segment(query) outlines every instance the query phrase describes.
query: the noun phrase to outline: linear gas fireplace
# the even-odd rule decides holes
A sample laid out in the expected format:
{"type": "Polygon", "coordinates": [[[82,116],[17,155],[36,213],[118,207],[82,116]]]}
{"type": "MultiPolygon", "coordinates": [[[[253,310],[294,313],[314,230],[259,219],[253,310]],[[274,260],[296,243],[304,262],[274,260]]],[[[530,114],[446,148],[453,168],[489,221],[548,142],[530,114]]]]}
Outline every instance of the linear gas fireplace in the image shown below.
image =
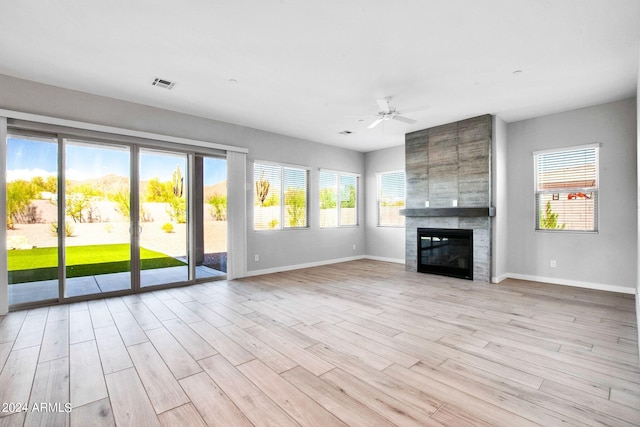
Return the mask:
{"type": "Polygon", "coordinates": [[[443,275],[473,280],[473,230],[459,229],[417,228],[417,250],[418,254],[417,269],[420,272],[443,275]]]}

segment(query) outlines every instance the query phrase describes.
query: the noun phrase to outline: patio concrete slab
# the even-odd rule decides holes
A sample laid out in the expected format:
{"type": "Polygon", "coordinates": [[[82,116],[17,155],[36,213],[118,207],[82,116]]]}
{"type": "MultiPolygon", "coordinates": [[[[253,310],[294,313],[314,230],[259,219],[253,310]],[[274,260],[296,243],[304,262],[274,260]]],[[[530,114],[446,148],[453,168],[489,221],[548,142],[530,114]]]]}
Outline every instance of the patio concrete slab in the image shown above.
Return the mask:
{"type": "MultiPolygon", "coordinates": [[[[67,278],[66,283],[67,297],[72,297],[95,294],[105,293],[122,290],[131,289],[131,272],[122,272],[90,276],[67,278]]],[[[9,304],[13,305],[58,299],[58,279],[9,285],[9,304]]],[[[188,271],[187,266],[180,266],[141,271],[141,282],[143,287],[187,281],[188,271]]],[[[196,271],[196,279],[212,278],[226,275],[226,273],[203,266],[197,266],[196,271]]]]}

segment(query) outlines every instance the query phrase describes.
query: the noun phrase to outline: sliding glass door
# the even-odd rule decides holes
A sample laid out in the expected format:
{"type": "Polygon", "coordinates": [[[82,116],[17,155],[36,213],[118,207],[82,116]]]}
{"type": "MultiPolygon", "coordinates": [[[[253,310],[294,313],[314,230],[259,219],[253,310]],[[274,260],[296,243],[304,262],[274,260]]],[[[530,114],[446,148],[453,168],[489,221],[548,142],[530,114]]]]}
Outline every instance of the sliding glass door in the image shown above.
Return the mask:
{"type": "Polygon", "coordinates": [[[50,302],[87,299],[106,294],[114,295],[146,289],[225,277],[227,220],[226,201],[226,159],[171,149],[154,149],[132,142],[121,142],[112,138],[76,138],[16,131],[7,138],[7,229],[9,304],[14,308],[50,302]]]}
{"type": "Polygon", "coordinates": [[[227,171],[226,159],[196,155],[194,164],[195,174],[194,191],[195,213],[194,217],[195,223],[196,255],[196,267],[195,274],[197,279],[202,279],[218,277],[225,275],[227,270],[227,171]]]}
{"type": "Polygon", "coordinates": [[[140,151],[139,162],[139,194],[140,210],[139,241],[140,271],[140,286],[144,287],[181,282],[189,280],[188,237],[188,171],[186,154],[166,152],[145,149],[140,151]]]}
{"type": "Polygon", "coordinates": [[[130,168],[131,149],[127,146],[108,145],[77,141],[65,141],[65,194],[64,255],[66,270],[65,297],[73,297],[131,289],[131,233],[130,199],[131,189],[130,168]]]}
{"type": "Polygon", "coordinates": [[[54,137],[38,137],[16,134],[7,137],[6,182],[7,251],[9,298],[9,305],[16,305],[52,301],[59,299],[59,241],[58,237],[59,221],[57,201],[58,195],[58,140],[54,137]]]}

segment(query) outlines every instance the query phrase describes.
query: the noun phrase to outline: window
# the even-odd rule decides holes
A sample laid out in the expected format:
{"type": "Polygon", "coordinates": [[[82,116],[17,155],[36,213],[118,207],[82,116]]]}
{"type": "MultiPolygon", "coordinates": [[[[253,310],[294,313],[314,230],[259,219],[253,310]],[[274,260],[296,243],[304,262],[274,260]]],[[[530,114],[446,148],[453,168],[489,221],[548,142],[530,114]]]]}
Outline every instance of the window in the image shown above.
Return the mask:
{"type": "Polygon", "coordinates": [[[308,226],[308,177],[307,169],[255,162],[254,167],[254,194],[255,198],[254,209],[254,230],[277,230],[291,228],[304,228],[308,226]]]}
{"type": "Polygon", "coordinates": [[[577,231],[598,231],[598,161],[599,149],[598,145],[588,145],[558,150],[551,150],[534,153],[535,180],[536,190],[536,230],[577,231]]]}
{"type": "Polygon", "coordinates": [[[391,172],[378,173],[377,175],[378,226],[404,227],[405,223],[405,217],[400,215],[399,211],[405,207],[405,171],[395,171],[391,172]]]}
{"type": "Polygon", "coordinates": [[[357,202],[358,186],[359,177],[356,175],[345,173],[329,171],[320,171],[320,226],[324,228],[329,227],[352,226],[358,225],[358,206],[357,202]]]}

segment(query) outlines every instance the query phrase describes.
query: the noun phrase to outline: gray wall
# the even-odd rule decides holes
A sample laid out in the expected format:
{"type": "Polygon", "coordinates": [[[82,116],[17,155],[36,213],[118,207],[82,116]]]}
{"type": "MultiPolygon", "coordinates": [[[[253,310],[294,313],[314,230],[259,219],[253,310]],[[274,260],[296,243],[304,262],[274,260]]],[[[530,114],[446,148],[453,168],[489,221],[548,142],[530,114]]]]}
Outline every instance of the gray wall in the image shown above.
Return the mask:
{"type": "Polygon", "coordinates": [[[637,243],[636,196],[636,105],[635,98],[619,101],[508,124],[508,226],[509,272],[511,276],[561,283],[633,291],[637,282],[637,243]],[[596,142],[601,143],[600,156],[599,233],[535,232],[533,151],[574,146],[596,142]],[[552,259],[557,261],[557,268],[549,267],[552,259]]]}
{"type": "Polygon", "coordinates": [[[247,171],[247,198],[248,270],[258,272],[274,271],[283,267],[302,265],[311,265],[337,259],[346,259],[365,255],[363,186],[364,154],[299,140],[288,138],[273,134],[267,134],[260,137],[259,145],[244,145],[249,148],[247,171]],[[253,160],[276,161],[293,165],[310,167],[309,228],[300,230],[260,231],[253,231],[253,160]],[[359,226],[339,228],[321,229],[319,225],[319,169],[329,169],[360,174],[359,209],[359,226]],[[259,261],[255,262],[255,255],[259,255],[259,261]]]}
{"type": "Polygon", "coordinates": [[[376,173],[385,172],[405,169],[405,150],[403,145],[390,148],[366,153],[365,158],[365,178],[366,182],[365,191],[366,206],[365,211],[366,239],[365,253],[372,258],[396,262],[404,263],[405,253],[405,227],[378,227],[377,222],[377,188],[376,173]]]}
{"type": "Polygon", "coordinates": [[[212,142],[245,148],[249,149],[246,168],[247,232],[247,271],[277,270],[292,266],[328,262],[334,259],[364,256],[364,216],[360,210],[360,226],[342,229],[319,229],[317,215],[319,194],[318,183],[318,168],[324,168],[364,174],[364,154],[263,131],[104,97],[83,93],[0,75],[0,108],[103,125],[212,142]],[[309,229],[272,232],[254,232],[252,219],[253,211],[253,168],[252,163],[254,159],[282,162],[310,168],[310,183],[311,197],[309,229]],[[254,262],[254,254],[260,254],[260,262],[254,262]]]}

